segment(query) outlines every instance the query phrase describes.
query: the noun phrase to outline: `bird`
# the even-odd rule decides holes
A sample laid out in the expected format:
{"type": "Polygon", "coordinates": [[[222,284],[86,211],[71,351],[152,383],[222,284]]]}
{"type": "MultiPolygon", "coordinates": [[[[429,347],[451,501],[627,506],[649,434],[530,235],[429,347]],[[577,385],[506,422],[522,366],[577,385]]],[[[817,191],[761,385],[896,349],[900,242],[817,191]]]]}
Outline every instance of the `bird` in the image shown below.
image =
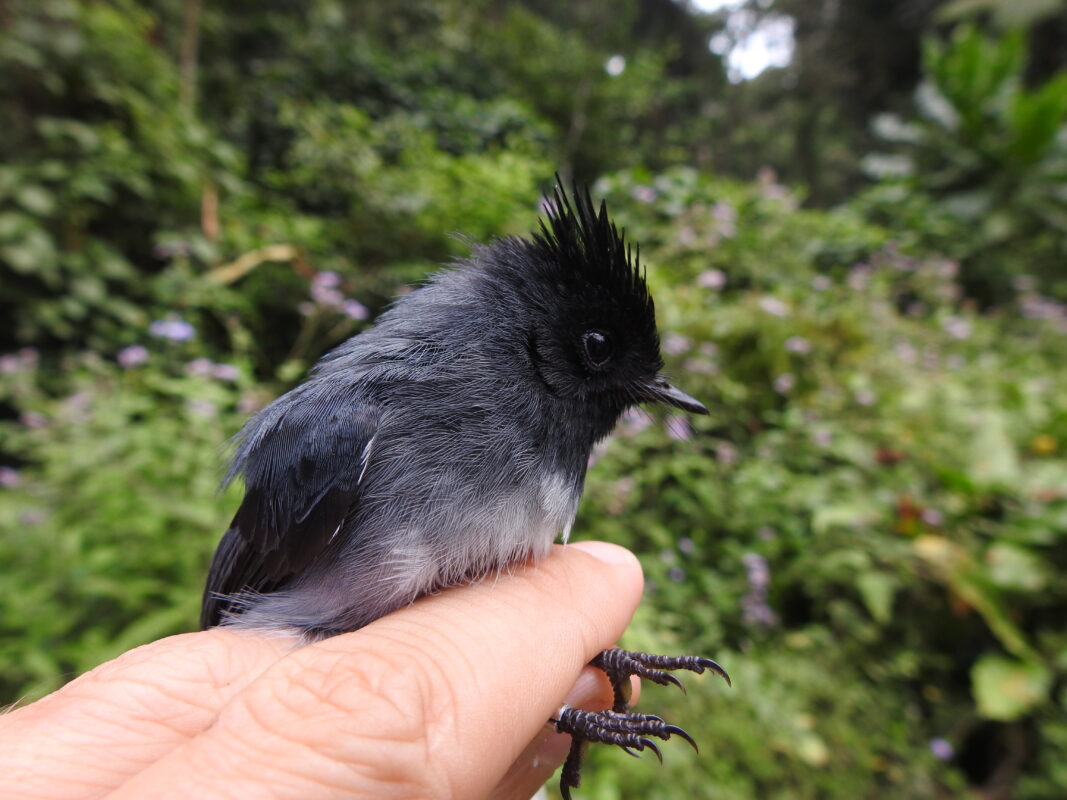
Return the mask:
{"type": "MultiPolygon", "coordinates": [[[[469,257],[454,261],[399,298],[372,325],[326,354],[301,384],[260,410],[239,431],[224,485],[242,478],[245,494],[213,557],[203,596],[201,627],[227,626],[294,631],[307,642],[357,629],[429,593],[495,574],[512,565],[545,557],[558,536],[566,543],[577,512],[591,452],[627,410],[644,403],[665,404],[690,413],[708,414],[706,406],[668,382],[664,374],[654,307],[638,251],[612,221],[604,201],[595,207],[588,188],[566,190],[558,175],[537,230],[527,236],[507,236],[473,246],[469,257]]],[[[611,648],[590,662],[606,672],[614,690],[613,709],[595,713],[564,706],[549,722],[573,740],[559,783],[566,799],[577,785],[586,742],[602,742],[661,756],[653,740],[678,735],[695,745],[687,733],[656,716],[632,713],[627,702],[630,675],[680,685],[671,670],[714,671],[730,682],[725,670],[710,659],[692,656],[669,657],[611,648]]]]}

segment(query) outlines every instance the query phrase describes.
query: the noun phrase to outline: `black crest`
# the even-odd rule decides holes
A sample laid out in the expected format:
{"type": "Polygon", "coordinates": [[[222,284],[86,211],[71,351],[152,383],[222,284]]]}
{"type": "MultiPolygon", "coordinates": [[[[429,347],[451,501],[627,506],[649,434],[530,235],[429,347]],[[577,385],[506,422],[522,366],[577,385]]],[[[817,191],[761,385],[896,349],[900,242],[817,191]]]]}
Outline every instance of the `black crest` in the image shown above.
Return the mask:
{"type": "Polygon", "coordinates": [[[597,210],[594,206],[588,188],[580,189],[576,183],[572,185],[573,202],[566,192],[557,174],[547,221],[540,220],[540,232],[533,235],[533,244],[541,256],[562,266],[566,272],[611,289],[616,296],[652,308],[652,302],[640,264],[639,247],[633,249],[626,241],[624,235],[609,218],[606,204],[603,200],[597,210]]]}

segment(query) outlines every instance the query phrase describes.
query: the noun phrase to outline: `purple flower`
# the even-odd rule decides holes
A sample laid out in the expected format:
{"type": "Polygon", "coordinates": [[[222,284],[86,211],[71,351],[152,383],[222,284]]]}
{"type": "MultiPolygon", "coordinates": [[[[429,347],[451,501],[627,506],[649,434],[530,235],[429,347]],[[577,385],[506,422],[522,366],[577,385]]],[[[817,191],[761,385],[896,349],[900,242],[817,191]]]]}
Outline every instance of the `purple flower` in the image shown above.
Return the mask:
{"type": "Polygon", "coordinates": [[[696,549],[696,544],[690,537],[684,537],[678,541],[678,548],[684,555],[690,555],[694,553],[696,549]]]}
{"type": "Polygon", "coordinates": [[[211,375],[218,380],[229,381],[237,381],[240,377],[240,370],[234,365],[226,363],[219,363],[213,365],[211,369],[211,375]]]}
{"type": "Polygon", "coordinates": [[[741,602],[744,621],[749,625],[757,625],[770,626],[777,623],[777,617],[775,613],[766,602],[767,592],[770,582],[770,569],[766,558],[757,553],[749,552],[743,555],[742,562],[746,570],[746,577],[749,587],[748,593],[742,598],[741,602]]]}
{"type": "Polygon", "coordinates": [[[768,563],[765,557],[759,554],[752,552],[747,552],[742,557],[742,562],[746,569],[748,582],[750,587],[764,589],[769,585],[770,577],[770,572],[768,563]]]}
{"type": "Polygon", "coordinates": [[[11,353],[0,356],[0,375],[11,374],[32,370],[37,366],[39,359],[38,351],[34,348],[27,347],[21,349],[14,353],[11,353]]]}
{"type": "Polygon", "coordinates": [[[1027,294],[1020,298],[1021,313],[1025,317],[1035,319],[1063,319],[1067,314],[1067,305],[1033,294],[1027,294]]]}
{"type": "Polygon", "coordinates": [[[124,348],[119,351],[116,357],[117,362],[123,369],[130,369],[143,364],[148,361],[150,355],[148,349],[142,345],[136,344],[124,348]]]}
{"type": "Polygon", "coordinates": [[[201,357],[193,360],[187,363],[184,371],[191,376],[206,377],[212,374],[214,364],[207,358],[201,357]]]}
{"type": "Polygon", "coordinates": [[[898,359],[908,364],[914,363],[917,359],[918,353],[915,347],[910,343],[906,341],[899,341],[894,346],[894,350],[898,359]]]}
{"type": "Polygon", "coordinates": [[[662,345],[663,352],[673,355],[684,353],[692,347],[692,341],[687,337],[673,333],[667,333],[664,337],[662,345]]]}
{"type": "Polygon", "coordinates": [[[811,288],[817,291],[825,291],[833,286],[833,282],[829,275],[816,275],[811,280],[811,288]]]}
{"type": "Polygon", "coordinates": [[[0,488],[14,488],[20,485],[22,481],[21,475],[16,469],[5,466],[0,466],[0,488]]]}
{"type": "Polygon", "coordinates": [[[680,583],[684,581],[686,577],[686,572],[680,566],[673,566],[668,571],[667,576],[672,582],[680,583]]]}
{"type": "Polygon", "coordinates": [[[721,442],[715,446],[716,457],[720,464],[727,466],[737,463],[739,456],[737,449],[732,443],[726,442],[721,442]]]}
{"type": "Polygon", "coordinates": [[[824,291],[829,289],[833,284],[832,279],[828,276],[819,274],[814,277],[811,282],[812,289],[819,291],[824,291]]]}
{"type": "Polygon", "coordinates": [[[774,389],[781,394],[785,394],[791,391],[795,386],[796,381],[794,375],[790,373],[783,373],[775,378],[772,384],[774,389]]]}
{"type": "Polygon", "coordinates": [[[857,264],[851,269],[847,278],[847,283],[850,288],[857,291],[861,291],[866,288],[869,284],[874,271],[872,267],[866,264],[857,264]]]}
{"type": "Polygon", "coordinates": [[[765,601],[753,595],[749,594],[742,598],[741,602],[744,622],[750,626],[758,626],[771,627],[778,623],[777,616],[765,601]]]}
{"type": "Polygon", "coordinates": [[[731,204],[719,202],[714,205],[711,212],[714,219],[720,222],[734,222],[738,216],[736,210],[731,204]]]}
{"type": "Polygon", "coordinates": [[[48,419],[44,415],[37,412],[29,411],[25,411],[20,414],[19,419],[22,425],[30,429],[40,429],[48,426],[48,419]]]}
{"type": "Polygon", "coordinates": [[[47,519],[47,515],[44,510],[36,508],[31,508],[23,511],[19,516],[19,521],[23,526],[32,527],[40,524],[47,519]]]}
{"type": "Polygon", "coordinates": [[[789,352],[801,355],[807,354],[811,352],[812,346],[809,340],[803,337],[797,336],[792,336],[787,339],[784,344],[785,349],[789,352]]]}
{"type": "Polygon", "coordinates": [[[13,353],[0,356],[0,375],[6,375],[15,374],[21,371],[21,362],[17,355],[13,353]]]}
{"type": "Polygon", "coordinates": [[[621,419],[621,427],[624,434],[629,435],[636,435],[651,425],[652,421],[648,413],[637,407],[634,407],[627,410],[623,415],[621,419]]]}
{"type": "Polygon", "coordinates": [[[967,320],[957,317],[951,316],[942,320],[942,328],[952,337],[958,339],[965,339],[969,338],[972,332],[972,326],[967,320]]]}
{"type": "Polygon", "coordinates": [[[340,286],[341,282],[341,276],[337,273],[333,271],[322,271],[317,273],[312,279],[312,287],[316,286],[324,288],[336,288],[340,286]]]}
{"type": "Polygon", "coordinates": [[[921,518],[924,523],[933,527],[941,526],[944,520],[943,515],[939,510],[931,508],[926,508],[921,513],[921,518]]]}
{"type": "Polygon", "coordinates": [[[703,288],[714,290],[721,290],[726,284],[726,275],[722,270],[716,269],[710,269],[698,274],[696,281],[697,285],[703,288]]]}
{"type": "Polygon", "coordinates": [[[190,400],[187,404],[187,409],[192,415],[205,418],[210,418],[215,416],[217,412],[217,407],[213,403],[203,400],[190,400]]]}
{"type": "Polygon", "coordinates": [[[760,298],[759,305],[760,309],[766,313],[779,317],[785,317],[789,312],[789,307],[784,301],[772,296],[764,296],[760,298]]]}
{"type": "Polygon", "coordinates": [[[369,316],[369,310],[361,303],[354,299],[347,299],[342,302],[341,307],[342,312],[353,319],[360,320],[366,320],[369,316]]]}
{"type": "Polygon", "coordinates": [[[678,441],[686,441],[692,437],[692,430],[689,422],[686,417],[679,415],[669,415],[665,421],[667,432],[670,437],[678,441]]]}
{"type": "Polygon", "coordinates": [[[717,222],[717,233],[730,239],[736,235],[736,221],[737,213],[733,206],[725,203],[716,203],[712,209],[712,217],[717,222]]]}
{"type": "Polygon", "coordinates": [[[686,373],[693,373],[713,376],[719,374],[719,368],[713,361],[700,358],[691,358],[684,361],[683,368],[686,373]]]}
{"type": "Polygon", "coordinates": [[[183,343],[192,339],[196,336],[195,328],[189,323],[179,318],[169,318],[153,321],[149,327],[149,333],[155,337],[183,343]]]}
{"type": "Polygon", "coordinates": [[[812,434],[812,440],[817,446],[824,447],[829,447],[831,444],[833,439],[833,435],[830,431],[823,429],[817,429],[812,434]]]}
{"type": "MultiPolygon", "coordinates": [[[[936,262],[937,273],[939,277],[946,279],[951,279],[956,277],[959,271],[959,262],[952,259],[943,258],[936,262]]],[[[1026,276],[1018,276],[1021,277],[1028,277],[1026,276]]]]}
{"type": "Polygon", "coordinates": [[[631,188],[631,196],[638,201],[646,203],[652,203],[657,199],[658,195],[657,191],[652,186],[639,185],[631,188]]]}
{"type": "Polygon", "coordinates": [[[857,403],[863,406],[873,406],[877,399],[876,394],[869,390],[864,389],[856,392],[854,396],[857,403]]]}
{"type": "Polygon", "coordinates": [[[241,396],[238,401],[237,406],[237,410],[243,414],[251,414],[263,408],[264,404],[263,399],[255,393],[249,393],[241,396]]]}
{"type": "Polygon", "coordinates": [[[188,243],[177,241],[176,242],[160,243],[153,247],[153,255],[160,260],[165,260],[181,256],[186,256],[192,254],[192,248],[188,243]]]}
{"type": "Polygon", "coordinates": [[[332,308],[336,308],[341,306],[345,299],[340,290],[323,284],[317,284],[313,282],[310,289],[310,295],[313,301],[321,306],[332,308]]]}
{"type": "Polygon", "coordinates": [[[944,738],[940,737],[934,737],[929,742],[929,748],[934,757],[943,761],[949,761],[955,757],[955,750],[951,743],[944,738]]]}

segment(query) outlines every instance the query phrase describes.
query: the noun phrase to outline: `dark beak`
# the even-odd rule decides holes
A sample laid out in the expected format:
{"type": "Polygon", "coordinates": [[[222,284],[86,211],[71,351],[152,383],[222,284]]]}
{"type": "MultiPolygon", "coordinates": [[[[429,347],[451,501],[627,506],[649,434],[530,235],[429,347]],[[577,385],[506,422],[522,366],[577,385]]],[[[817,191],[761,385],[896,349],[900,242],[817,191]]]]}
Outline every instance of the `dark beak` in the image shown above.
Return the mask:
{"type": "Polygon", "coordinates": [[[663,377],[658,376],[655,380],[645,387],[644,400],[662,403],[693,413],[706,415],[710,413],[704,405],[694,398],[673,386],[663,377]]]}

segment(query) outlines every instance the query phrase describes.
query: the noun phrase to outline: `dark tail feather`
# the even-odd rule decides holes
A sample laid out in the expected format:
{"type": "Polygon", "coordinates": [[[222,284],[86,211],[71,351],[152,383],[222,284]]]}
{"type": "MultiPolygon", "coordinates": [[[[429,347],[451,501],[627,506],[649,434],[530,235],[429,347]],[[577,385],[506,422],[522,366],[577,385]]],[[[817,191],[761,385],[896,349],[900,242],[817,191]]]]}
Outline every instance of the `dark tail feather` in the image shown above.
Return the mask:
{"type": "Polygon", "coordinates": [[[247,568],[246,544],[235,528],[230,528],[225,533],[215,553],[203,595],[200,622],[201,629],[206,629],[220,625],[226,612],[232,608],[233,603],[230,596],[240,591],[244,586],[243,573],[247,568]]]}

